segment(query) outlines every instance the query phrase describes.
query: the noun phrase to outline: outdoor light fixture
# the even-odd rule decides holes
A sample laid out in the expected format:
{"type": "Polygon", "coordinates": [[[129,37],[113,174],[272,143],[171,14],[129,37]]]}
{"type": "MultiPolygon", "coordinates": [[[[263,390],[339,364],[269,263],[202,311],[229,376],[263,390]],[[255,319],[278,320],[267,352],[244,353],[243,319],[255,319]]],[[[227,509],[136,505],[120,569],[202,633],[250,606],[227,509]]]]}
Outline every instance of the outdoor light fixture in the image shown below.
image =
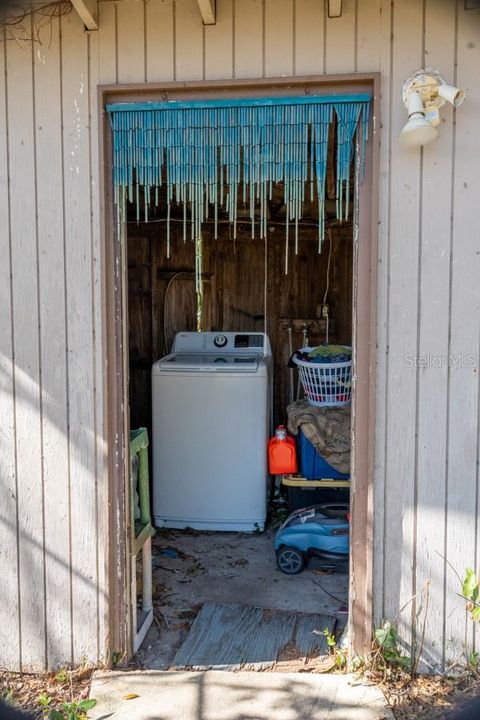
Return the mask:
{"type": "Polygon", "coordinates": [[[408,112],[409,118],[400,135],[400,141],[403,145],[412,147],[425,145],[438,137],[437,127],[440,121],[439,114],[439,109],[447,101],[456,108],[462,104],[465,98],[465,92],[451,85],[447,84],[438,71],[429,69],[421,69],[408,78],[404,83],[402,97],[408,112]]]}
{"type": "Polygon", "coordinates": [[[328,18],[336,18],[341,17],[342,13],[342,0],[328,0],[328,18]]]}

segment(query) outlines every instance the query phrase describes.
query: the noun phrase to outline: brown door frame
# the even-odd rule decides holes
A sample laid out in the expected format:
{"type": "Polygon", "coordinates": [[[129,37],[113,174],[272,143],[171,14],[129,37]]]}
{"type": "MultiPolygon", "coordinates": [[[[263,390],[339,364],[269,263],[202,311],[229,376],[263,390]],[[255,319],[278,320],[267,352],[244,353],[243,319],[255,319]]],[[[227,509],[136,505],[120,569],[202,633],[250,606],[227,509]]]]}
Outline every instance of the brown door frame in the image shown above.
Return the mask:
{"type": "Polygon", "coordinates": [[[104,412],[108,481],[108,495],[106,499],[108,536],[107,570],[108,626],[107,659],[111,662],[120,657],[128,657],[131,641],[129,602],[130,572],[127,549],[130,536],[130,521],[128,483],[129,444],[128,439],[128,355],[125,244],[121,242],[114,220],[113,191],[111,179],[112,157],[111,135],[108,116],[104,109],[107,102],[131,102],[178,99],[284,96],[315,93],[327,95],[368,92],[372,95],[372,118],[366,155],[366,176],[359,189],[358,233],[354,231],[353,339],[354,357],[354,396],[352,412],[352,501],[349,612],[349,637],[352,654],[364,655],[370,648],[372,627],[373,567],[373,501],[376,335],[376,296],[379,124],[379,73],[367,74],[180,83],[98,86],[102,236],[104,377],[104,412]]]}

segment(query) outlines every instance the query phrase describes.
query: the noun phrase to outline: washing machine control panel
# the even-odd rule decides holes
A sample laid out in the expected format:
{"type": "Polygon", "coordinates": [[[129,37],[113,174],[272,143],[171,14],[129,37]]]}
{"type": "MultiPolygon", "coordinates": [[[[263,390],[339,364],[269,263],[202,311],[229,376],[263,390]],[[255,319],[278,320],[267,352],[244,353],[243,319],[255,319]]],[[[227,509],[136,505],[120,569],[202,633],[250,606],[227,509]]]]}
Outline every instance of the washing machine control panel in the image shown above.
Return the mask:
{"type": "Polygon", "coordinates": [[[235,336],[234,347],[238,349],[239,348],[258,349],[263,349],[264,343],[264,335],[260,334],[236,334],[235,336]]]}
{"type": "Polygon", "coordinates": [[[270,344],[268,338],[265,333],[257,332],[233,332],[229,331],[221,332],[179,332],[175,337],[173,345],[172,352],[181,353],[218,353],[219,349],[224,354],[232,354],[236,355],[255,352],[255,354],[271,355],[270,344]]]}

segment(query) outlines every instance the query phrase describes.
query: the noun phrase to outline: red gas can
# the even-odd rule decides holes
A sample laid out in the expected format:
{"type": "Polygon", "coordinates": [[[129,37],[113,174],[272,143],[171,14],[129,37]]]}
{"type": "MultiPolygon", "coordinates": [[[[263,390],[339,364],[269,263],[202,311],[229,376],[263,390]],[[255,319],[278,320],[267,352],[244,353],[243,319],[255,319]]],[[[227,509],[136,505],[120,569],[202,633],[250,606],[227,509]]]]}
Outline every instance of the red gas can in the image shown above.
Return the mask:
{"type": "Polygon", "coordinates": [[[270,439],[268,447],[269,467],[269,471],[271,475],[289,474],[293,474],[297,472],[297,463],[295,442],[294,438],[288,435],[285,426],[279,425],[275,432],[275,436],[270,439]]]}

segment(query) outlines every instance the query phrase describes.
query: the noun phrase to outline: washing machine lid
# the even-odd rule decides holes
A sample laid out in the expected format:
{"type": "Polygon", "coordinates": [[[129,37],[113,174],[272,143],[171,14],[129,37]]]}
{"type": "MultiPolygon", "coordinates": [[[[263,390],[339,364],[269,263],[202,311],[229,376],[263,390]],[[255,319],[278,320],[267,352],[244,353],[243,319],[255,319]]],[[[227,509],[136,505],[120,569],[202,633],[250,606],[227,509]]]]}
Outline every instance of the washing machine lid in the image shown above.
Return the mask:
{"type": "Polygon", "coordinates": [[[260,363],[263,359],[263,354],[244,354],[222,353],[173,353],[159,360],[156,367],[162,372],[166,371],[187,372],[256,372],[260,363]]]}

